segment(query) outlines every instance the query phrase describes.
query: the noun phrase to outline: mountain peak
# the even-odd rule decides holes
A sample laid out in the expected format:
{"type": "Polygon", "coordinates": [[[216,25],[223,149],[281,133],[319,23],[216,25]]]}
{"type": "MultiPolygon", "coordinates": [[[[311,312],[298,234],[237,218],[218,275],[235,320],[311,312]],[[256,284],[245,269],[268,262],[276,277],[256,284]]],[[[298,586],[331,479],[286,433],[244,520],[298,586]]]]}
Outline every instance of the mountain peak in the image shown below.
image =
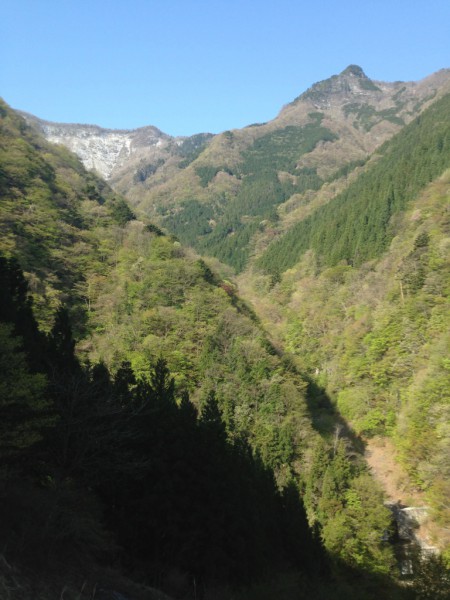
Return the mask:
{"type": "Polygon", "coordinates": [[[360,66],[351,64],[338,75],[334,75],[327,79],[316,83],[304,93],[295,100],[294,103],[300,100],[307,100],[314,103],[315,107],[325,108],[330,105],[330,97],[339,98],[343,101],[355,96],[368,95],[373,92],[381,92],[380,88],[375,85],[370,78],[368,78],[360,66]]]}
{"type": "Polygon", "coordinates": [[[361,67],[357,65],[351,64],[345,69],[340,73],[340,76],[351,75],[363,79],[368,79],[368,78],[361,67]]]}

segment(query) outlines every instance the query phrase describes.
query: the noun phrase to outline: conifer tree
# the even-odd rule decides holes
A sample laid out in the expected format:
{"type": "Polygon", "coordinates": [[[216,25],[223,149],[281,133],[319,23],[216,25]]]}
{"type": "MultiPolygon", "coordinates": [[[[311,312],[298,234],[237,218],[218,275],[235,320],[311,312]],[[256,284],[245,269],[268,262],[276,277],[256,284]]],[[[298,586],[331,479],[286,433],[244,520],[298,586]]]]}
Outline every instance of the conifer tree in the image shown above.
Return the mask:
{"type": "Polygon", "coordinates": [[[75,342],[73,338],[71,325],[67,308],[61,306],[56,313],[54,324],[48,339],[48,350],[49,370],[54,373],[64,374],[68,375],[79,372],[80,368],[79,362],[75,355],[75,342]]]}

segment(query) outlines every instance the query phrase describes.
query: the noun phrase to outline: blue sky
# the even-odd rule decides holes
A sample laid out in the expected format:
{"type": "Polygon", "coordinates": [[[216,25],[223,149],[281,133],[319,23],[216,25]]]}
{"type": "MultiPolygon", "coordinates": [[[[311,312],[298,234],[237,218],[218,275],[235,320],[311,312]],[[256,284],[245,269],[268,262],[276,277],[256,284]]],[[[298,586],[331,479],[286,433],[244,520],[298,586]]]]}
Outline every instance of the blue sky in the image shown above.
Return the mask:
{"type": "Polygon", "coordinates": [[[359,64],[370,78],[378,80],[418,80],[437,70],[450,67],[450,0],[343,0],[336,2],[329,0],[37,0],[2,0],[0,19],[0,95],[12,106],[52,121],[90,123],[113,128],[131,128],[151,124],[172,135],[188,135],[204,131],[217,132],[273,119],[280,109],[314,83],[341,71],[350,64],[359,64]]]}

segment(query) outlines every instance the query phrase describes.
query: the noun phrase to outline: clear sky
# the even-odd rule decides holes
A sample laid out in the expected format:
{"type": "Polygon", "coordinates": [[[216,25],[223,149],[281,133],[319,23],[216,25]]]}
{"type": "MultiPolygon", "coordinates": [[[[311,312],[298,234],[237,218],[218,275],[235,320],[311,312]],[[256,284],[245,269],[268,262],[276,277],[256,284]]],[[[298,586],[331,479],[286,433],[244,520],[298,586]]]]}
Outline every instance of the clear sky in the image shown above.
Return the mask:
{"type": "Polygon", "coordinates": [[[442,68],[450,68],[450,0],[39,0],[0,0],[0,95],[12,106],[52,121],[90,123],[112,128],[131,128],[151,124],[172,135],[187,135],[207,131],[214,133],[272,119],[280,109],[315,82],[340,72],[350,64],[359,64],[371,79],[388,81],[420,79],[442,68]]]}

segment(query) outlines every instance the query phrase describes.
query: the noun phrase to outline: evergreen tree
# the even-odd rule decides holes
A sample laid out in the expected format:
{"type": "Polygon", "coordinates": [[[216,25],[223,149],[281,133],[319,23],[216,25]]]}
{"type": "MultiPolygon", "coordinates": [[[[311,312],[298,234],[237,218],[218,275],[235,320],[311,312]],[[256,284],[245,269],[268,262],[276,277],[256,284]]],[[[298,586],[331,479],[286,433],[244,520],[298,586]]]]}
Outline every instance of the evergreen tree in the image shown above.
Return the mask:
{"type": "Polygon", "coordinates": [[[78,360],[75,355],[75,343],[72,333],[68,310],[64,307],[60,307],[56,314],[53,327],[48,338],[48,367],[50,371],[61,375],[65,374],[69,376],[80,372],[80,366],[78,360]]]}
{"type": "Polygon", "coordinates": [[[131,403],[133,396],[132,392],[137,382],[134,372],[131,367],[131,363],[128,361],[124,361],[114,376],[113,385],[113,392],[116,403],[121,407],[126,407],[131,403]]]}
{"type": "Polygon", "coordinates": [[[173,404],[175,401],[175,384],[174,379],[170,376],[170,372],[167,366],[167,361],[161,357],[157,361],[153,372],[150,378],[151,393],[153,393],[157,401],[163,404],[173,404]]]}

